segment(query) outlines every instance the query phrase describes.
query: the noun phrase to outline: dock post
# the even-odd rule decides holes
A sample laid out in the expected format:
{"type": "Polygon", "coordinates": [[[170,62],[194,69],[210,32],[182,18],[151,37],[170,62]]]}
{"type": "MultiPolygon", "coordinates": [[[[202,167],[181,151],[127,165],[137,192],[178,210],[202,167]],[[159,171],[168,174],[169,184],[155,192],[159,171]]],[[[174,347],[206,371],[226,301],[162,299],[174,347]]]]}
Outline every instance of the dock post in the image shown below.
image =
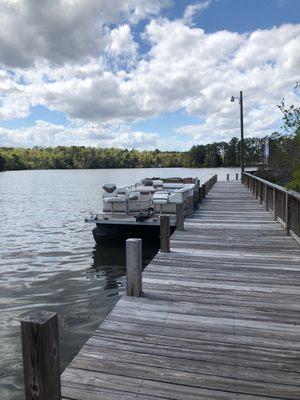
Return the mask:
{"type": "Polygon", "coordinates": [[[161,215],[160,218],[160,249],[162,253],[169,253],[170,251],[170,216],[166,215],[161,215]]]}
{"type": "Polygon", "coordinates": [[[131,238],[126,240],[126,263],[127,285],[127,295],[129,296],[140,297],[142,293],[142,239],[136,238],[131,238]]]}
{"type": "Polygon", "coordinates": [[[176,204],[176,224],[177,230],[182,231],[184,230],[184,208],[183,203],[180,203],[176,204]]]}
{"type": "Polygon", "coordinates": [[[227,181],[229,181],[229,174],[227,174],[227,181]]]}
{"type": "Polygon", "coordinates": [[[34,311],[21,320],[21,329],[23,360],[23,365],[25,389],[25,396],[26,400],[61,400],[60,366],[59,353],[59,344],[58,323],[57,314],[53,312],[43,311],[34,311]]]}
{"type": "Polygon", "coordinates": [[[204,184],[202,184],[202,198],[204,199],[206,196],[206,185],[204,184]]]}
{"type": "Polygon", "coordinates": [[[236,172],[236,180],[240,179],[238,178],[239,176],[238,172],[237,174],[236,172]]]}

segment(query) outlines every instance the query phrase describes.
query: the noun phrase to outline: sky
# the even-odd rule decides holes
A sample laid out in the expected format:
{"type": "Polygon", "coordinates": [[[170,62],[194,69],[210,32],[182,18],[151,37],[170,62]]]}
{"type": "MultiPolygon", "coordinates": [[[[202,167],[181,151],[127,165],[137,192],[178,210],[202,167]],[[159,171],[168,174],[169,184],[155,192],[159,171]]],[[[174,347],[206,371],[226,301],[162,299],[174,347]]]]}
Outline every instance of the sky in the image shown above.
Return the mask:
{"type": "Polygon", "coordinates": [[[239,135],[239,101],[232,103],[228,99],[243,90],[244,99],[245,137],[263,137],[281,128],[281,114],[276,106],[284,96],[287,105],[300,105],[299,89],[295,89],[296,82],[300,81],[300,0],[206,0],[200,1],[166,0],[0,0],[0,146],[20,147],[69,145],[170,150],[187,150],[194,145],[228,140],[239,135]]]}

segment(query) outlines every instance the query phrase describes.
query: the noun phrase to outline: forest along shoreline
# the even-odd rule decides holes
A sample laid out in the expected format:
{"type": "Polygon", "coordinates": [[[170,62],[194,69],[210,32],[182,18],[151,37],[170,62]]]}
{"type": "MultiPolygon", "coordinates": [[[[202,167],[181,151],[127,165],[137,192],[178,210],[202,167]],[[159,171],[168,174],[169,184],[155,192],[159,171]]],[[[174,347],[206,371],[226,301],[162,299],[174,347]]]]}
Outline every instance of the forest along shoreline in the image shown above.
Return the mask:
{"type": "MultiPolygon", "coordinates": [[[[211,144],[193,146],[189,151],[161,151],[157,149],[152,151],[148,150],[140,151],[134,149],[130,150],[117,148],[99,148],[79,146],[36,147],[26,148],[0,147],[0,171],[43,169],[87,169],[122,168],[159,168],[178,167],[193,168],[238,167],[240,163],[240,140],[235,137],[228,142],[215,142],[211,144]]],[[[265,138],[244,138],[245,165],[258,168],[256,174],[263,178],[293,190],[300,191],[300,132],[298,128],[295,133],[289,134],[276,132],[269,136],[267,142],[265,138]],[[268,157],[266,160],[266,146],[268,146],[268,157]]]]}

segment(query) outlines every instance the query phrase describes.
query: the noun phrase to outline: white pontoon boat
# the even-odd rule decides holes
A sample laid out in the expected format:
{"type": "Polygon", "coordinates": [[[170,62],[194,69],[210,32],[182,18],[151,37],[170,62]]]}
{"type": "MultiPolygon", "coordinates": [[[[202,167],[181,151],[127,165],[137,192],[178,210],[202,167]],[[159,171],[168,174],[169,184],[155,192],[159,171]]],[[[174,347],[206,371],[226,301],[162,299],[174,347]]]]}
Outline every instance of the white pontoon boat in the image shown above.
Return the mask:
{"type": "Polygon", "coordinates": [[[146,178],[132,186],[117,188],[115,184],[111,183],[103,185],[103,210],[99,213],[90,215],[84,222],[97,224],[93,234],[97,244],[104,239],[114,236],[131,234],[135,232],[140,235],[149,234],[153,234],[153,230],[158,233],[160,215],[167,214],[171,216],[171,225],[174,230],[176,223],[176,204],[183,204],[184,214],[186,216],[189,204],[196,195],[199,187],[199,182],[198,178],[146,178]]]}

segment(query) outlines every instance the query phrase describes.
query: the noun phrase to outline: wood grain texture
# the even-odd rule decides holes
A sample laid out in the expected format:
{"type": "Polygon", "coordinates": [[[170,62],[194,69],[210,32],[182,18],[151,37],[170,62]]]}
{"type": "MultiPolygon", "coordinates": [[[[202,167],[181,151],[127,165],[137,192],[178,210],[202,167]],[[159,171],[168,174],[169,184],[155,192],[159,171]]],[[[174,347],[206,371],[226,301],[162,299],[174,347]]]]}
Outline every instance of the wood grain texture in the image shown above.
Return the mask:
{"type": "Polygon", "coordinates": [[[59,347],[58,332],[58,327],[57,314],[46,311],[35,311],[30,314],[21,321],[22,351],[23,349],[23,363],[25,390],[25,396],[26,400],[61,400],[60,373],[59,347]]]}
{"type": "MultiPolygon", "coordinates": [[[[170,251],[170,216],[166,215],[161,215],[160,218],[160,249],[162,253],[169,253],[170,251]]],[[[192,202],[192,197],[191,200],[192,202]]]]}
{"type": "MultiPolygon", "coordinates": [[[[172,235],[170,253],[158,253],[143,272],[143,298],[123,297],[87,342],[62,375],[62,387],[64,399],[111,400],[152,400],[156,399],[199,400],[283,400],[300,399],[300,247],[291,237],[287,236],[285,230],[240,182],[233,180],[216,184],[190,218],[185,219],[185,231],[176,230],[172,235]]],[[[256,195],[259,188],[253,187],[256,195]]]]}
{"type": "Polygon", "coordinates": [[[142,292],[142,239],[134,238],[126,240],[126,264],[127,286],[127,296],[133,296],[137,297],[141,296],[142,292]]]}
{"type": "Polygon", "coordinates": [[[182,231],[184,230],[184,207],[182,203],[178,203],[177,205],[176,203],[176,226],[177,230],[182,231]]]}

